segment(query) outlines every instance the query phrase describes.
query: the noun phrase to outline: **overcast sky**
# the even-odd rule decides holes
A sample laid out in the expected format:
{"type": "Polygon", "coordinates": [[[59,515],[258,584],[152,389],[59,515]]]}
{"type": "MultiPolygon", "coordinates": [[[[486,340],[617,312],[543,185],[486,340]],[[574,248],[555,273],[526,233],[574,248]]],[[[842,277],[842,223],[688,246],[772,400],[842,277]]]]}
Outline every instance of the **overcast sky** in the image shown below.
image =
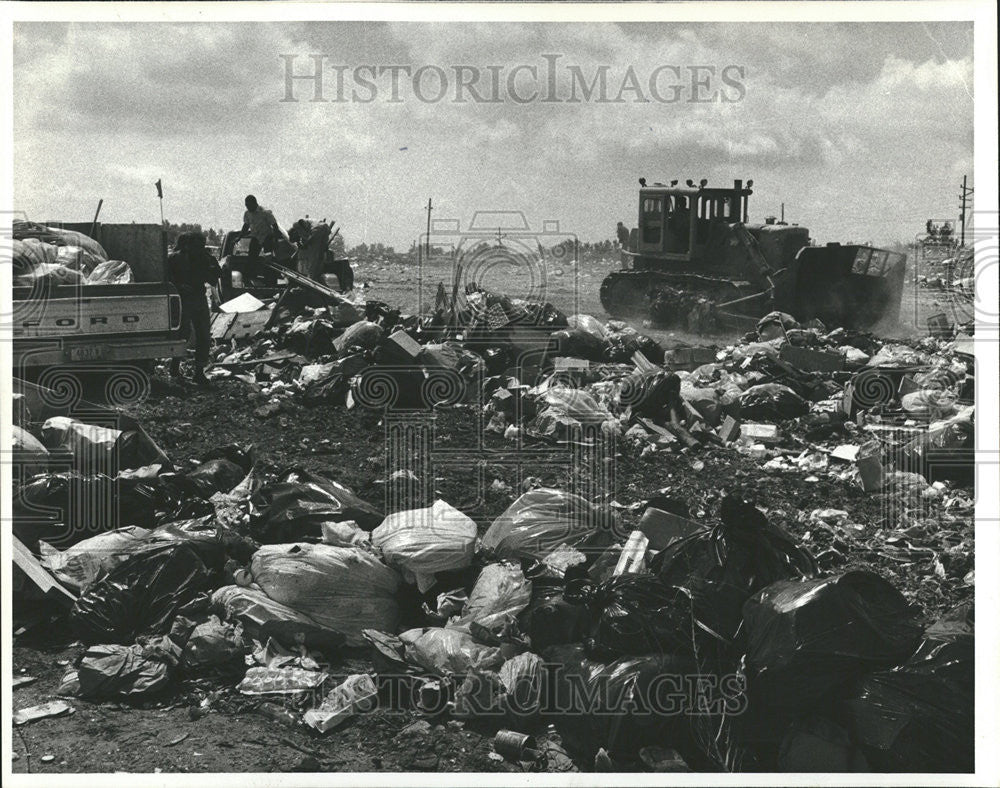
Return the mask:
{"type": "MultiPolygon", "coordinates": [[[[755,183],[749,218],[757,222],[785,202],[787,219],[808,226],[817,240],[888,242],[913,238],[928,217],[954,219],[961,175],[973,172],[972,24],[528,24],[101,24],[14,23],[14,206],[38,220],[88,221],[101,197],[105,221],[159,221],[154,181],[163,178],[166,218],[232,229],[241,223],[244,196],[252,191],[286,228],[301,215],[336,218],[349,245],[377,240],[405,247],[423,230],[427,197],[434,197],[434,217],[469,220],[475,210],[523,210],[534,226],[552,218],[584,240],[610,238],[617,220],[635,224],[638,180],[707,179],[714,186],[752,177],[755,183]],[[450,81],[445,99],[422,102],[414,93],[412,73],[423,66],[439,67],[450,81]],[[313,103],[313,84],[298,80],[286,102],[286,54],[299,74],[313,69],[312,53],[325,54],[323,99],[313,103]],[[572,66],[590,82],[606,65],[607,100],[566,101],[574,87],[572,66]],[[468,90],[455,102],[456,65],[478,68],[478,102],[468,90]],[[408,65],[399,75],[398,101],[391,101],[391,72],[354,78],[354,68],[408,65]],[[556,62],[554,95],[549,93],[547,62],[556,62]],[[337,73],[345,74],[344,102],[337,102],[337,73]],[[491,74],[497,74],[500,100],[493,102],[491,74]]],[[[418,85],[425,99],[435,99],[438,72],[428,69],[418,85]]]]}

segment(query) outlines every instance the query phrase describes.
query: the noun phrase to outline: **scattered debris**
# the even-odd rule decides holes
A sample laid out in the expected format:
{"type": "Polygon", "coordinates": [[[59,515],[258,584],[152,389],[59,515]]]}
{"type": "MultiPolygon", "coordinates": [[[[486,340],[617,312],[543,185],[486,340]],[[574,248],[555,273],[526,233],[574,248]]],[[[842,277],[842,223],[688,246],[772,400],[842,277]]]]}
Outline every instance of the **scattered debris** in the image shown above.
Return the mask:
{"type": "Polygon", "coordinates": [[[53,701],[26,708],[15,711],[13,717],[13,725],[19,726],[47,718],[56,717],[73,713],[74,709],[66,703],[62,701],[53,701]]]}
{"type": "MultiPolygon", "coordinates": [[[[384,457],[368,446],[356,461],[379,478],[357,490],[303,468],[258,464],[247,447],[232,445],[177,465],[138,427],[118,428],[19,402],[17,449],[39,474],[22,482],[14,502],[16,593],[60,599],[81,645],[58,693],[73,697],[135,700],[184,682],[199,687],[182,705],[195,720],[219,707],[199,682],[217,682],[247,707],[282,725],[326,733],[388,701],[421,715],[396,735],[415,741],[476,734],[475,718],[497,714],[501,728],[487,758],[533,770],[753,771],[972,768],[971,619],[949,619],[927,630],[902,575],[970,596],[974,585],[973,362],[955,327],[936,323],[934,336],[897,342],[773,313],[731,346],[669,349],[625,326],[469,287],[464,299],[446,296],[434,317],[405,315],[383,304],[295,300],[293,288],[278,300],[245,293],[223,305],[215,373],[241,380],[260,427],[284,428],[309,408],[343,408],[382,431],[435,420],[446,407],[476,415],[494,446],[569,449],[579,458],[618,462],[666,487],[637,501],[635,483],[618,487],[616,500],[536,464],[507,476],[487,459],[474,469],[485,503],[446,496],[432,470],[403,463],[412,444],[384,457]],[[697,714],[636,714],[656,677],[695,674],[715,681],[697,714]],[[116,495],[127,521],[61,522],[32,530],[30,514],[39,506],[67,510],[82,490],[116,495]],[[571,705],[547,710],[547,700],[565,689],[571,705]],[[692,496],[676,478],[698,479],[692,496]],[[802,498],[769,492],[786,484],[802,498]],[[385,494],[385,511],[364,498],[385,494]],[[851,493],[829,498],[833,484],[851,493]]],[[[346,436],[315,434],[292,441],[320,463],[349,447],[346,436]]],[[[15,725],[74,712],[66,702],[55,701],[14,712],[15,725]]],[[[448,755],[428,746],[403,764],[417,770],[440,769],[448,755]]],[[[304,756],[296,769],[317,772],[332,762],[288,739],[304,756]]],[[[173,447],[195,427],[171,424],[160,432],[173,447]]],[[[36,680],[18,675],[15,689],[36,680]]]]}

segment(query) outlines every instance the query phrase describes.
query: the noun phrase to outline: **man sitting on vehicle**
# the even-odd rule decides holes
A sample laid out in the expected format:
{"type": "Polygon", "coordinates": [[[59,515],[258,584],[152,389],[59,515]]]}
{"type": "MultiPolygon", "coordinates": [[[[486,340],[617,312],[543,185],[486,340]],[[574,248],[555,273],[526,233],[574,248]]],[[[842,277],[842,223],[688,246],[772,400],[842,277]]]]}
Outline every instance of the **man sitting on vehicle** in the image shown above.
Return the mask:
{"type": "MultiPolygon", "coordinates": [[[[210,383],[203,372],[208,360],[211,341],[211,322],[205,286],[217,284],[220,276],[220,265],[205,248],[205,236],[200,232],[181,233],[176,245],[176,251],[167,257],[168,279],[177,288],[181,297],[181,330],[188,339],[193,333],[195,342],[195,373],[192,379],[197,385],[206,386],[210,383]]],[[[180,358],[172,358],[170,365],[170,376],[176,379],[180,379],[180,358]]]]}
{"type": "Polygon", "coordinates": [[[258,258],[262,250],[272,254],[275,250],[275,245],[278,240],[285,237],[272,212],[259,205],[254,195],[248,195],[245,199],[246,210],[243,219],[242,233],[251,237],[248,253],[250,260],[258,258]]]}

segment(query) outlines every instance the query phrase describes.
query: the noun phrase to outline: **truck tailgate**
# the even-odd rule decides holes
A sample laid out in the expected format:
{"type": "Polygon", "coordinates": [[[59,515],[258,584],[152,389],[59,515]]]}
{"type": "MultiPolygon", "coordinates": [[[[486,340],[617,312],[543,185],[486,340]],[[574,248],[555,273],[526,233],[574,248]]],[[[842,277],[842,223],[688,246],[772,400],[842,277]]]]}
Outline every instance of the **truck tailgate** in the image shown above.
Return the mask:
{"type": "Polygon", "coordinates": [[[13,335],[15,339],[65,337],[70,338],[113,336],[124,334],[150,334],[176,331],[180,325],[180,297],[171,285],[163,283],[142,283],[126,285],[98,285],[13,288],[13,335]]]}

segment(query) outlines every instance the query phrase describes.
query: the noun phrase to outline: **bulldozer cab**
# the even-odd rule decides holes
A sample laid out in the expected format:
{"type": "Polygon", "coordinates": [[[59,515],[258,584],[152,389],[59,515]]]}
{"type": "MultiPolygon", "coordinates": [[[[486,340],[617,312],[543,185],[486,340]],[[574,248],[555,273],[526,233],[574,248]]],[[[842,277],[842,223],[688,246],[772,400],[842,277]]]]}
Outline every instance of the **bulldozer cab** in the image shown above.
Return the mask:
{"type": "Polygon", "coordinates": [[[709,240],[713,223],[733,224],[746,221],[748,196],[753,192],[737,180],[732,188],[717,188],[693,187],[679,188],[657,185],[641,188],[637,234],[633,252],[640,256],[665,260],[686,261],[697,259],[709,240]]]}
{"type": "Polygon", "coordinates": [[[754,327],[759,316],[776,309],[792,313],[798,320],[821,319],[825,324],[864,329],[880,321],[894,322],[899,313],[905,269],[906,254],[866,246],[831,244],[815,247],[806,227],[768,220],[763,224],[749,224],[747,207],[753,181],[734,180],[731,188],[707,188],[707,181],[648,185],[641,179],[638,225],[630,234],[628,251],[623,250],[623,269],[609,273],[601,284],[600,299],[607,313],[615,316],[650,315],[654,321],[667,324],[681,320],[689,331],[698,332],[713,325],[746,330],[754,327]]]}

